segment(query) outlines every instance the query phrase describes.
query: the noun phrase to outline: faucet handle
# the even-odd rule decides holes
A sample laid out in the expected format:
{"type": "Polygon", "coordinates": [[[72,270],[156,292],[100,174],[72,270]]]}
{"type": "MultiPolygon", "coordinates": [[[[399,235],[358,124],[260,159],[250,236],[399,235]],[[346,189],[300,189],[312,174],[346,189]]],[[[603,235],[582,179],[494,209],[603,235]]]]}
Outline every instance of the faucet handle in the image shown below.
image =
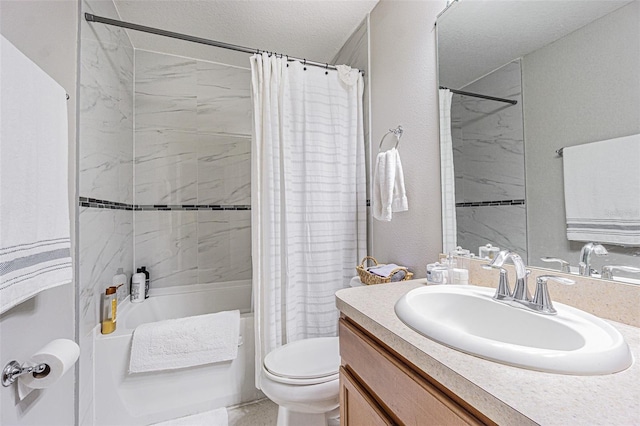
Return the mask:
{"type": "Polygon", "coordinates": [[[559,258],[547,257],[543,257],[539,259],[544,262],[550,263],[551,262],[559,262],[560,264],[560,271],[563,272],[569,273],[570,271],[570,266],[569,262],[559,258]]]}
{"type": "Polygon", "coordinates": [[[554,281],[562,284],[569,285],[575,284],[575,281],[567,278],[551,275],[542,275],[537,278],[536,283],[536,291],[532,303],[537,311],[544,314],[554,315],[557,312],[554,308],[548,292],[547,281],[554,281]]]}
{"type": "Polygon", "coordinates": [[[613,270],[617,270],[626,272],[635,273],[640,273],[640,268],[628,266],[620,265],[606,265],[602,267],[602,271],[601,278],[606,279],[613,279],[613,270]]]}
{"type": "Polygon", "coordinates": [[[489,263],[491,264],[483,265],[483,269],[489,270],[498,269],[500,272],[499,284],[493,297],[493,299],[498,300],[512,300],[511,294],[512,294],[510,286],[508,280],[507,270],[499,266],[489,263]]]}

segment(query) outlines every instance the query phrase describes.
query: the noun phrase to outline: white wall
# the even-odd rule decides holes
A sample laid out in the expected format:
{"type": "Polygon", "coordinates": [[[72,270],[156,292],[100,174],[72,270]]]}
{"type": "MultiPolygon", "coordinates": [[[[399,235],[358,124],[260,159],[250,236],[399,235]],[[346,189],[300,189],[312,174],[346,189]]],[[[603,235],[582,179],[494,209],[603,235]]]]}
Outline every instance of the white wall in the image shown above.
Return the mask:
{"type": "MultiPolygon", "coordinates": [[[[68,103],[69,125],[70,211],[75,213],[75,122],[77,31],[77,0],[41,1],[23,1],[1,0],[0,5],[0,33],[64,87],[71,98],[68,103]]],[[[13,359],[23,362],[32,354],[51,340],[58,338],[74,339],[74,285],[65,285],[44,292],[8,311],[0,316],[0,368],[13,359]]],[[[75,374],[72,369],[50,389],[32,392],[22,403],[16,399],[15,386],[0,389],[0,425],[70,425],[75,423],[74,390],[75,374]]],[[[72,235],[76,232],[72,219],[72,235]]]]}
{"type": "Polygon", "coordinates": [[[410,211],[394,214],[392,222],[373,221],[373,254],[381,263],[393,262],[407,266],[416,273],[416,277],[424,277],[426,264],[435,260],[442,248],[439,135],[438,130],[438,110],[435,24],[436,15],[446,7],[446,1],[402,1],[382,0],[370,15],[370,62],[369,83],[371,87],[371,138],[373,150],[372,155],[376,155],[379,142],[384,133],[400,124],[404,127],[404,134],[399,145],[410,211]]]}

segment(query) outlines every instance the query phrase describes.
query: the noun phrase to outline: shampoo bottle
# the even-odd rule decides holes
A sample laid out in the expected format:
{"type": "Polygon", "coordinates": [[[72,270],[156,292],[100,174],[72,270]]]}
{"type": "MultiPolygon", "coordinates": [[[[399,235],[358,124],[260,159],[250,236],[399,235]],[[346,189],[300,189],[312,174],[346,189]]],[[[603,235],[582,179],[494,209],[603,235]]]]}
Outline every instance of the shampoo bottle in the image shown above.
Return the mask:
{"type": "Polygon", "coordinates": [[[131,302],[135,303],[139,303],[144,301],[145,289],[145,281],[146,277],[145,277],[144,273],[138,272],[132,276],[131,289],[130,298],[131,302]]]}
{"type": "Polygon", "coordinates": [[[116,293],[117,289],[114,285],[106,289],[105,293],[102,297],[101,331],[102,334],[109,334],[116,330],[116,322],[117,300],[116,293]]]}
{"type": "Polygon", "coordinates": [[[144,297],[145,299],[149,298],[150,280],[150,273],[147,271],[145,266],[141,266],[143,267],[138,268],[137,272],[139,273],[143,273],[145,276],[145,288],[144,297]]]}

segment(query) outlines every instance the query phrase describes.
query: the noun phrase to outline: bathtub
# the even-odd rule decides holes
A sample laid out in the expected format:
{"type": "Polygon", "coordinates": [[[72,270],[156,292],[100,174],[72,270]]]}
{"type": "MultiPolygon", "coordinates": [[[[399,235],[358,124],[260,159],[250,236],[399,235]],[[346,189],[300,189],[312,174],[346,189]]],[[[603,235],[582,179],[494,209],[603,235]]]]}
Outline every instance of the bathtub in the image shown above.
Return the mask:
{"type": "Polygon", "coordinates": [[[128,299],[119,304],[116,331],[109,335],[102,335],[97,327],[94,340],[95,402],[95,425],[146,425],[213,409],[248,402],[264,396],[254,386],[254,332],[253,315],[250,311],[251,281],[235,281],[235,282],[211,285],[197,285],[151,290],[149,298],[141,303],[133,304],[128,299]],[[129,374],[128,370],[131,342],[134,329],[141,324],[163,320],[204,314],[234,309],[241,309],[240,344],[236,360],[169,371],[129,374]]]}

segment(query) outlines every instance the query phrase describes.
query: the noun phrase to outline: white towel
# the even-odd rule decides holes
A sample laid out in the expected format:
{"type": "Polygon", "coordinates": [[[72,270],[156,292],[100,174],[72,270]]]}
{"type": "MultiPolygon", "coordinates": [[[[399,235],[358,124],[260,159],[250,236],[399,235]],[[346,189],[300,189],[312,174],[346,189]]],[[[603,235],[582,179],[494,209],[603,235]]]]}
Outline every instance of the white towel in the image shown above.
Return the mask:
{"type": "Polygon", "coordinates": [[[403,171],[398,149],[392,148],[391,150],[377,154],[374,173],[373,188],[373,215],[375,219],[382,221],[391,221],[393,212],[408,211],[408,202],[405,191],[403,171]]]}
{"type": "Polygon", "coordinates": [[[72,273],[70,247],[70,226],[67,167],[69,146],[66,95],[65,90],[3,37],[0,37],[0,264],[0,314],[44,290],[72,282],[72,273]]]}
{"type": "Polygon", "coordinates": [[[564,148],[563,152],[564,162],[564,185],[567,233],[567,238],[572,241],[589,241],[630,246],[640,246],[640,134],[619,138],[564,148]]]}
{"type": "Polygon", "coordinates": [[[154,424],[153,426],[228,426],[228,413],[226,408],[223,407],[218,409],[180,418],[174,419],[159,423],[154,424]]]}
{"type": "Polygon", "coordinates": [[[399,266],[393,263],[391,264],[386,264],[378,265],[368,268],[367,271],[373,274],[383,277],[388,277],[395,268],[396,270],[399,266]]]}
{"type": "Polygon", "coordinates": [[[182,368],[236,359],[238,351],[240,315],[239,310],[234,310],[198,316],[154,322],[140,325],[135,329],[132,342],[129,372],[134,373],[182,368]]]}

